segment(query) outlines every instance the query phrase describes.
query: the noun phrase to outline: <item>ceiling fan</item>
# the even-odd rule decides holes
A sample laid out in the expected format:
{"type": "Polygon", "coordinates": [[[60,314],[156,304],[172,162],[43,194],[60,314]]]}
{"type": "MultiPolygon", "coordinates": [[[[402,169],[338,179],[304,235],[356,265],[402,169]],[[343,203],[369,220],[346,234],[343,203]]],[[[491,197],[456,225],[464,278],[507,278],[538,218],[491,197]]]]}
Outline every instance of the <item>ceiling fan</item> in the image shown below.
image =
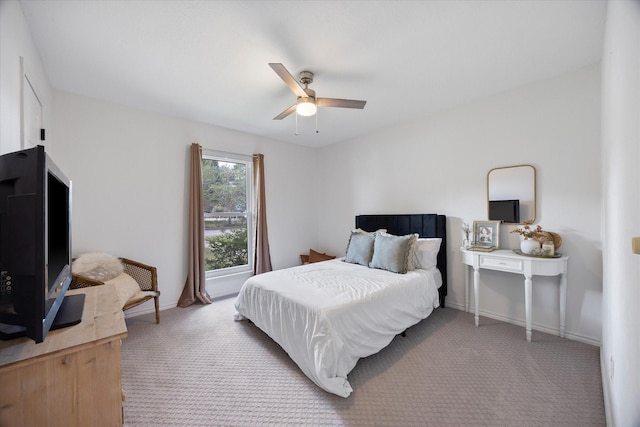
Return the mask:
{"type": "Polygon", "coordinates": [[[315,114],[318,107],[334,107],[363,109],[367,101],[331,98],[317,98],[314,90],[308,88],[308,85],[312,83],[314,74],[309,71],[301,71],[299,78],[299,83],[281,63],[269,63],[269,65],[280,77],[294,93],[297,97],[297,102],[276,116],[273,120],[280,120],[286,117],[295,111],[298,114],[304,116],[311,116],[315,114]]]}

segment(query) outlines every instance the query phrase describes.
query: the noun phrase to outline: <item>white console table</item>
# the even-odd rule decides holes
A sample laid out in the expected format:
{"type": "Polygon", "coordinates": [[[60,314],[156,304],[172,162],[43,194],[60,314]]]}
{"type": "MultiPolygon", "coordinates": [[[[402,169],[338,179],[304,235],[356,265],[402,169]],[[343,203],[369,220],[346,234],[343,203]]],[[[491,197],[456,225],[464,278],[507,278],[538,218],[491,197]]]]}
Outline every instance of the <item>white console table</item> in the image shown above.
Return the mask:
{"type": "MultiPolygon", "coordinates": [[[[567,280],[567,256],[552,258],[530,257],[516,254],[511,250],[502,249],[491,252],[474,251],[461,249],[463,256],[463,263],[473,269],[473,282],[475,302],[475,325],[479,326],[479,291],[480,269],[486,269],[520,274],[524,275],[525,298],[526,335],[527,341],[531,342],[531,321],[532,279],[533,275],[544,276],[560,276],[559,292],[560,318],[560,336],[564,337],[565,331],[566,294],[567,280]]],[[[467,266],[465,280],[465,310],[469,312],[469,296],[470,270],[467,266]]]]}

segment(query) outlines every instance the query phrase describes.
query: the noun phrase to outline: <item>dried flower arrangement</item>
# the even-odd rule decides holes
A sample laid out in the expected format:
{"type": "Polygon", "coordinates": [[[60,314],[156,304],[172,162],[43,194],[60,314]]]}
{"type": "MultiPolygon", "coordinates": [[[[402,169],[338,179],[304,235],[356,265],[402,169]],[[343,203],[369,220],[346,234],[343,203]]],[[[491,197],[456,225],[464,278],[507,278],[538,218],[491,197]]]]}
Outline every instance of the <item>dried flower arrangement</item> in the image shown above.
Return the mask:
{"type": "Polygon", "coordinates": [[[517,233],[521,235],[526,238],[531,238],[535,239],[541,236],[543,232],[543,228],[538,224],[534,230],[530,223],[525,223],[522,227],[511,231],[511,233],[517,233]]]}
{"type": "Polygon", "coordinates": [[[526,239],[533,239],[543,243],[546,241],[553,241],[556,252],[560,247],[562,243],[562,239],[559,234],[554,232],[544,231],[540,225],[538,225],[534,228],[532,228],[532,224],[526,221],[522,227],[511,231],[511,233],[518,233],[526,239]]]}

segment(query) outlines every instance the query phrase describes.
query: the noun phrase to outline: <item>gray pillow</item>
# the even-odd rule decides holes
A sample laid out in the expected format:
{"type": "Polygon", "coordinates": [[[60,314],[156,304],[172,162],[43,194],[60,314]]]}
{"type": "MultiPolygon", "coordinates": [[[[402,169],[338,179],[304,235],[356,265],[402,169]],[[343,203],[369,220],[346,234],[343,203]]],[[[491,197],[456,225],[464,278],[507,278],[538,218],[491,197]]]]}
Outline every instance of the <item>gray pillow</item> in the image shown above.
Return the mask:
{"type": "Polygon", "coordinates": [[[418,234],[413,234],[402,236],[396,236],[384,233],[376,234],[374,245],[374,251],[372,259],[369,265],[372,268],[382,269],[397,273],[405,274],[409,268],[415,245],[418,234]]]}
{"type": "Polygon", "coordinates": [[[345,259],[346,262],[368,266],[372,258],[374,242],[376,234],[372,233],[364,233],[353,231],[351,235],[349,242],[345,259]]]}

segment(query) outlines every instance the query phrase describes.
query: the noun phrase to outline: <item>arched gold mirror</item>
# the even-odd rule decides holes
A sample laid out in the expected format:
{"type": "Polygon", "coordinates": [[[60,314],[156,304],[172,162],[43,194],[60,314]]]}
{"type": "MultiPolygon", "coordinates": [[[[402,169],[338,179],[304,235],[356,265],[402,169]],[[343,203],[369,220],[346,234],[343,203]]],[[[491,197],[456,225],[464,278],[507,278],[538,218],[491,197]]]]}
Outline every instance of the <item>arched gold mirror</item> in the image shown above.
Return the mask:
{"type": "Polygon", "coordinates": [[[487,176],[488,220],[499,220],[505,223],[515,223],[534,222],[536,217],[536,171],[532,165],[515,165],[517,166],[502,167],[491,169],[487,176]]]}

